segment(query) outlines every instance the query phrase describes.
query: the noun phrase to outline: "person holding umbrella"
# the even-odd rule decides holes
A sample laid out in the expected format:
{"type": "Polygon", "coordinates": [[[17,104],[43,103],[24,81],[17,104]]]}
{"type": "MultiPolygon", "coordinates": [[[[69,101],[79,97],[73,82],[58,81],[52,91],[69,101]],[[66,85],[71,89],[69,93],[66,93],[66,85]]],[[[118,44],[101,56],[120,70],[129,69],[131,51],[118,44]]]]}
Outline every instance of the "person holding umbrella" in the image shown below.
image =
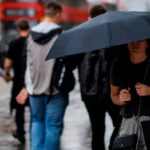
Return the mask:
{"type": "MultiPolygon", "coordinates": [[[[139,118],[139,123],[141,127],[142,125],[142,129],[138,137],[140,137],[138,140],[138,150],[150,150],[150,64],[149,51],[148,40],[143,39],[145,40],[141,40],[128,43],[124,50],[123,57],[120,56],[117,61],[113,64],[111,72],[111,96],[113,103],[122,107],[120,113],[121,114],[123,118],[123,122],[121,128],[120,133],[118,134],[122,135],[122,133],[126,134],[130,134],[131,130],[133,130],[133,119],[134,116],[139,118]]],[[[134,127],[135,130],[137,128],[135,127],[134,127]]]]}
{"type": "MultiPolygon", "coordinates": [[[[80,84],[81,96],[89,115],[92,129],[92,150],[105,150],[104,138],[105,128],[105,117],[107,111],[112,119],[113,125],[115,127],[111,137],[110,144],[110,149],[112,144],[112,143],[118,132],[121,120],[121,116],[119,114],[119,107],[114,105],[111,100],[110,97],[109,75],[111,63],[110,57],[109,50],[100,50],[102,51],[97,51],[80,55],[81,56],[78,67],[79,71],[79,78],[80,84]]],[[[90,18],[93,18],[106,12],[106,8],[101,5],[96,5],[91,8],[90,13],[90,18]]]]}

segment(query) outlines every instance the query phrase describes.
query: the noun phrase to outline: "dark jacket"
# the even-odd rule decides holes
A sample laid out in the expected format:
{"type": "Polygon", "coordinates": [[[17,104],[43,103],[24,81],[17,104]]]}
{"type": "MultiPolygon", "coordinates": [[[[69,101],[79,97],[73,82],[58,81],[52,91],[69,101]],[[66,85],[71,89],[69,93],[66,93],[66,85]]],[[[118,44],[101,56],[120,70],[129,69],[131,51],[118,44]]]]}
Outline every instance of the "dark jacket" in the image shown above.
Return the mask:
{"type": "MultiPolygon", "coordinates": [[[[22,83],[21,85],[22,80],[21,78],[23,75],[21,69],[22,53],[24,50],[26,39],[25,37],[20,37],[14,40],[9,43],[9,47],[7,52],[7,56],[6,57],[10,59],[11,61],[12,59],[13,65],[12,67],[13,71],[13,83],[11,93],[10,109],[11,113],[13,109],[16,108],[21,107],[16,101],[16,97],[19,93],[20,91],[23,87],[22,83]]],[[[24,107],[26,105],[25,103],[24,107]]]]}
{"type": "Polygon", "coordinates": [[[104,100],[104,96],[108,95],[109,97],[110,95],[110,70],[112,63],[116,56],[116,51],[114,50],[107,49],[103,49],[98,51],[93,51],[93,52],[81,55],[80,56],[80,60],[78,65],[79,71],[79,77],[80,83],[81,95],[83,100],[89,98],[95,99],[99,99],[104,100]],[[112,51],[114,51],[113,55],[112,52],[112,51]]]}
{"type": "Polygon", "coordinates": [[[83,99],[84,101],[84,98],[92,97],[97,99],[101,94],[104,86],[105,78],[105,74],[104,57],[104,53],[100,51],[95,51],[97,52],[93,52],[86,54],[82,54],[84,55],[80,56],[80,62],[78,66],[79,70],[79,77],[81,93],[83,99]]]}

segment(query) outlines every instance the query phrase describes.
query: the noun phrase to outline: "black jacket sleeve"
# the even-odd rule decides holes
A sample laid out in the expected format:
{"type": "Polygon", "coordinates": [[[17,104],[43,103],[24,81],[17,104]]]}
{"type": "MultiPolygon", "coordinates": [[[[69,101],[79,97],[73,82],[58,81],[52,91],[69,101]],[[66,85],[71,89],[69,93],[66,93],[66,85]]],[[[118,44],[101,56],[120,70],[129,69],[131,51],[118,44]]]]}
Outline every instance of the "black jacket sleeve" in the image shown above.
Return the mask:
{"type": "Polygon", "coordinates": [[[27,46],[27,40],[26,40],[22,51],[21,58],[22,56],[21,61],[21,81],[22,87],[25,87],[25,77],[26,67],[27,53],[27,48],[26,50],[27,46]]]}

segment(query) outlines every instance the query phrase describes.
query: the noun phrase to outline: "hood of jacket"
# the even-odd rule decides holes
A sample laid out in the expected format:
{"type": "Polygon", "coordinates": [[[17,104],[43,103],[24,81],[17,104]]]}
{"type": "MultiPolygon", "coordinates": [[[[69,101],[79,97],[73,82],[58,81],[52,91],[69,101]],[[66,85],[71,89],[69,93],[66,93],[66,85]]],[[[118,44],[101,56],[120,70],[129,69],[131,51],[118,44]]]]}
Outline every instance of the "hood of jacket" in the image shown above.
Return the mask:
{"type": "Polygon", "coordinates": [[[34,42],[35,42],[42,45],[43,44],[45,44],[49,42],[56,34],[60,34],[62,30],[62,28],[58,25],[54,23],[42,22],[40,23],[36,26],[32,28],[30,34],[34,42]]]}

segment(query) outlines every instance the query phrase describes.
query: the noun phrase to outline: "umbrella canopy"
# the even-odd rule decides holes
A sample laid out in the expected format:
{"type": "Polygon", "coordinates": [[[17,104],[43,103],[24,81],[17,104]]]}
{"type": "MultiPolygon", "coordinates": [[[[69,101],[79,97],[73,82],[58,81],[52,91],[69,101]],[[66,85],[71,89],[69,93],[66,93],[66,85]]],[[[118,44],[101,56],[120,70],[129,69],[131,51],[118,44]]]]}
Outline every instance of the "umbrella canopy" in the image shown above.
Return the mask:
{"type": "Polygon", "coordinates": [[[127,43],[133,41],[141,40],[150,38],[150,13],[148,12],[131,12],[115,11],[111,11],[96,17],[91,20],[77,26],[69,30],[62,33],[56,41],[50,51],[46,59],[54,58],[59,57],[76,54],[82,53],[86,53],[91,51],[100,49],[110,47],[127,43]]]}

